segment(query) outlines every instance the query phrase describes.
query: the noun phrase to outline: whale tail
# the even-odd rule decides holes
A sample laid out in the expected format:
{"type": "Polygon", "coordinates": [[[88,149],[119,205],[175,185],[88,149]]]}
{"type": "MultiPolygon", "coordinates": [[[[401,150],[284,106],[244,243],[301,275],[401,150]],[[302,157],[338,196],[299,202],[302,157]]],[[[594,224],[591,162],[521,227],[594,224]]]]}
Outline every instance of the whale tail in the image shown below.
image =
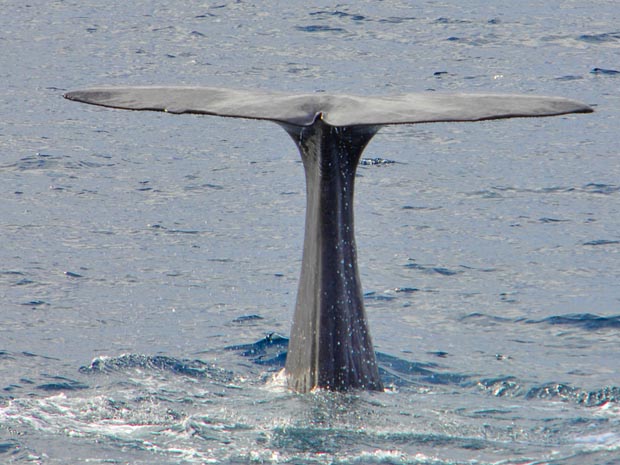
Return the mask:
{"type": "Polygon", "coordinates": [[[517,117],[535,117],[592,112],[591,108],[579,102],[562,98],[514,95],[425,93],[380,97],[367,97],[321,94],[295,95],[198,87],[102,87],[66,93],[65,97],[71,100],[120,109],[163,111],[176,114],[189,113],[274,121],[284,127],[300,150],[306,176],[307,204],[302,269],[286,365],[289,386],[295,391],[306,392],[316,388],[335,390],[360,389],[383,390],[379,375],[364,309],[362,288],[357,267],[353,212],[355,170],[365,147],[382,125],[461,121],[476,121],[517,117]]]}
{"type": "Polygon", "coordinates": [[[536,117],[593,112],[592,108],[578,101],[557,97],[522,95],[478,94],[454,94],[431,92],[378,97],[326,94],[322,93],[293,95],[273,92],[238,90],[204,87],[167,87],[148,86],[144,87],[99,87],[69,92],[63,96],[67,99],[90,104],[120,109],[162,111],[175,114],[199,114],[265,120],[297,126],[311,126],[319,113],[324,124],[343,127],[366,125],[374,126],[439,122],[460,122],[522,117],[536,117]]]}

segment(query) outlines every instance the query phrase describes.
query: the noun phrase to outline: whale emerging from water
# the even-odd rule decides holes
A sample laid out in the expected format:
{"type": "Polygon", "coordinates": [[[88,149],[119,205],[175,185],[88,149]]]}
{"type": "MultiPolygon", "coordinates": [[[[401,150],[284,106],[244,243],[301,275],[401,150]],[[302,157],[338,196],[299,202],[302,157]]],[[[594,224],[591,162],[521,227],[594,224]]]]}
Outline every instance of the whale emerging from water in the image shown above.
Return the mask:
{"type": "Polygon", "coordinates": [[[66,99],[120,109],[162,111],[175,114],[187,113],[273,121],[281,125],[292,138],[300,151],[306,176],[307,205],[301,274],[285,369],[290,389],[305,393],[313,389],[346,390],[352,389],[383,390],[364,310],[362,289],[357,266],[353,208],[355,171],[364,148],[383,125],[475,121],[519,117],[536,117],[592,112],[591,107],[576,101],[555,97],[516,95],[423,93],[373,97],[321,93],[294,95],[281,93],[201,87],[100,87],[66,93],[66,99]]]}

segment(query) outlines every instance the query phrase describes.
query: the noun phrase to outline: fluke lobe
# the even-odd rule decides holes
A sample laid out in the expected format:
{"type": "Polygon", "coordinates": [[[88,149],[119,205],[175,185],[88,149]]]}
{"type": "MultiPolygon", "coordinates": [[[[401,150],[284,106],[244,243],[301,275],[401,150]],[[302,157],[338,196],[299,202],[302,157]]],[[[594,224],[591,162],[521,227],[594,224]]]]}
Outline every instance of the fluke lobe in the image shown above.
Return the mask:
{"type": "Polygon", "coordinates": [[[441,122],[459,122],[521,117],[536,117],[593,112],[589,106],[576,101],[555,97],[517,95],[420,93],[378,97],[321,94],[292,94],[202,87],[99,87],[66,93],[65,97],[71,100],[118,109],[162,111],[177,114],[188,113],[274,121],[281,125],[292,138],[301,153],[306,177],[307,204],[302,267],[286,365],[288,384],[294,391],[307,392],[316,388],[335,390],[363,389],[382,390],[383,386],[379,375],[364,308],[362,289],[357,266],[353,208],[355,171],[364,148],[383,125],[441,122]]]}

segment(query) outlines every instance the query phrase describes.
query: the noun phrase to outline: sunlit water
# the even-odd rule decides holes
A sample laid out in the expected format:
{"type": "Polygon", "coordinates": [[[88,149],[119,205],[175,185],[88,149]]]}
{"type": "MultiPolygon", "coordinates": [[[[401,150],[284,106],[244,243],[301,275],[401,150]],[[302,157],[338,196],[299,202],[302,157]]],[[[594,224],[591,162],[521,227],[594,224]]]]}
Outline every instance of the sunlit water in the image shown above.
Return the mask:
{"type": "Polygon", "coordinates": [[[620,15],[616,1],[442,2],[223,2],[3,2],[0,18],[0,303],[0,464],[120,463],[126,464],[279,463],[308,464],[612,464],[620,462],[620,371],[618,332],[620,325],[620,166],[617,134],[620,120],[620,15]],[[305,186],[295,146],[278,126],[267,123],[104,110],[62,100],[63,91],[98,84],[189,84],[311,92],[320,91],[378,94],[433,90],[529,93],[568,96],[594,105],[597,113],[544,119],[384,128],[368,147],[357,179],[356,230],[366,306],[387,392],[293,395],[280,376],[291,319],[301,258],[305,186]]]}

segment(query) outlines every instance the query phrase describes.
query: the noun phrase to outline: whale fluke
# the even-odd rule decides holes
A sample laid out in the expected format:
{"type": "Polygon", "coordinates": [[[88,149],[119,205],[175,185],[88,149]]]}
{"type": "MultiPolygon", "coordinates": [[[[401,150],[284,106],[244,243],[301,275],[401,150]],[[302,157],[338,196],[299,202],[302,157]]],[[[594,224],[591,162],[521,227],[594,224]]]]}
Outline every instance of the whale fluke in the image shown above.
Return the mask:
{"type": "Polygon", "coordinates": [[[65,97],[71,100],[120,109],[163,111],[176,114],[188,113],[273,121],[282,126],[292,138],[300,152],[305,170],[307,199],[302,267],[286,365],[289,388],[299,392],[307,392],[316,388],[335,390],[361,389],[383,390],[379,375],[364,308],[362,289],[357,266],[353,208],[355,171],[364,148],[383,125],[475,121],[519,117],[534,117],[593,112],[590,107],[577,101],[556,97],[514,95],[425,93],[378,97],[368,97],[320,93],[295,95],[281,93],[200,87],[100,87],[66,93],[65,97]]]}
{"type": "Polygon", "coordinates": [[[564,98],[523,95],[467,94],[450,94],[431,92],[378,97],[367,97],[347,95],[335,95],[324,93],[294,95],[274,92],[237,90],[203,87],[101,87],[70,92],[64,96],[68,99],[91,104],[121,109],[162,111],[175,114],[199,114],[265,120],[299,126],[311,126],[317,115],[321,113],[323,122],[331,126],[379,125],[477,121],[517,117],[537,117],[592,112],[591,108],[582,103],[564,98]]]}

